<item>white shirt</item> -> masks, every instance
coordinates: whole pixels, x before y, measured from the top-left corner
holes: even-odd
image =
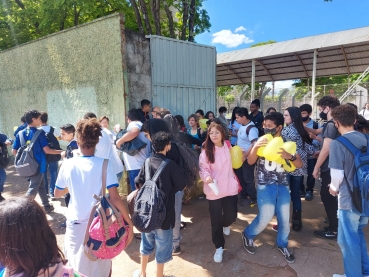
[[[362,110],[361,110],[359,114],[363,116],[366,120],[369,120],[369,109],[364,109]]]
[[[51,126],[49,125],[44,125],[46,126],[41,126],[41,130],[42,128],[45,132],[46,133],[50,132]],[[60,135],[60,130],[59,132],[58,128],[53,127],[54,129],[54,133],[53,133],[55,137],[59,137]]]
[[[123,165],[118,155],[115,147],[111,138],[108,133],[107,133],[105,128],[102,128],[102,132],[101,130],[102,135],[100,138],[95,150],[95,156],[98,157],[105,159],[109,159],[109,162],[111,162],[115,174],[117,174],[123,171],[124,169]]]
[[[255,126],[255,125],[251,120],[247,125],[243,126],[243,125],[239,128],[237,141],[237,145],[241,148],[246,151],[252,146],[251,141],[258,139],[258,130],[256,127],[252,127],[249,131],[249,135],[246,134],[247,127],[251,125]]]
[[[123,158],[126,168],[127,171],[135,170],[139,170],[142,166],[147,158],[150,156],[150,152],[151,142],[145,137],[143,132],[140,132],[138,136],[137,137],[147,144],[145,148],[141,149],[135,156],[131,156],[124,152],[123,153]],[[127,128],[127,132],[133,129],[133,128],[137,128],[141,131],[142,123],[139,121],[132,121],[134,122],[130,122]]]
[[[66,216],[68,221],[86,221],[90,216],[91,210],[96,201],[93,197],[94,194],[101,195],[102,185],[102,167],[104,159],[93,156],[88,157],[86,156],[78,156],[64,161],[60,169],[56,183],[56,188],[62,190],[67,188],[71,196]],[[115,186],[118,187],[118,181],[110,162],[109,161],[107,171],[107,178],[106,182],[107,188]]]

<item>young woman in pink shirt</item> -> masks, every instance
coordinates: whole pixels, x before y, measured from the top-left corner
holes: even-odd
[[[220,263],[222,260],[225,241],[224,235],[230,235],[230,225],[237,219],[238,184],[232,167],[229,147],[224,142],[227,136],[222,126],[213,122],[209,127],[207,137],[202,149],[199,160],[200,170],[200,176],[204,183],[204,192],[209,203],[209,208],[212,232],[212,240],[216,248],[214,259],[215,262]],[[218,190],[214,190],[210,187],[216,184]]]

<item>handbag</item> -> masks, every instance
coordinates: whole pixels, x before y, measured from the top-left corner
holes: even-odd
[[[120,147],[119,149],[117,146],[117,149],[121,151],[126,153],[131,156],[135,156],[141,149],[145,148],[147,144],[137,137],[132,140],[127,142],[124,142]],[[121,130],[116,136],[115,145],[116,143],[116,141],[120,139],[126,132],[127,134],[127,130]]]

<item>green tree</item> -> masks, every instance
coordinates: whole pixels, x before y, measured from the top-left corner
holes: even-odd
[[[227,102],[228,110],[230,110],[230,106],[233,102],[234,104],[235,98],[236,97],[232,94],[227,94],[224,98],[226,104]]]
[[[262,42],[250,45],[250,48],[261,46],[265,45],[272,44],[276,43],[278,41],[273,40],[269,40],[265,42]]]
[[[68,28],[114,13],[119,12],[125,14],[125,27],[143,34],[153,34],[193,41],[195,36],[209,30],[211,26],[209,17],[206,11],[202,7],[203,0],[186,0],[182,1],[166,0],[162,1],[156,0],[80,0],[2,0],[0,3],[0,51],[41,37]],[[186,15],[188,19],[184,25],[182,20],[184,17],[182,6],[184,2],[189,3],[189,10]],[[178,22],[174,22],[171,7],[179,11],[174,15],[179,19]],[[185,35],[180,36],[182,30]]]

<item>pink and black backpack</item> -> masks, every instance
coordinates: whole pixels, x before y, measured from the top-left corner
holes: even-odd
[[[86,230],[84,243],[85,253],[89,259],[94,261],[98,259],[111,259],[117,256],[126,248],[128,236],[129,228],[128,224],[124,220],[120,211],[113,205],[109,199],[109,194],[106,194],[106,181],[108,160],[104,160],[102,178],[102,196],[93,196],[98,202],[92,209],[89,221]]]

